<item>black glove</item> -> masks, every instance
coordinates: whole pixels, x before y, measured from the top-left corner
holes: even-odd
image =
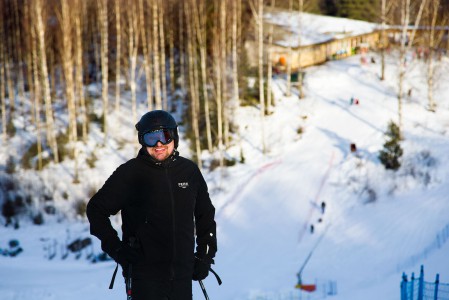
[[[131,246],[127,244],[122,242],[122,243],[121,247],[116,250],[116,254],[114,258],[118,264],[119,263],[122,267],[126,267],[130,264],[133,264],[143,260],[143,255],[138,247],[131,247]]]
[[[195,256],[194,270],[192,278],[193,280],[197,281],[205,279],[208,276],[210,267],[213,263],[213,259],[207,256],[200,258],[197,256]]]

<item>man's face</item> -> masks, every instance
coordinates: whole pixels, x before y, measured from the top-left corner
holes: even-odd
[[[146,147],[147,150],[150,156],[159,161],[163,161],[166,159],[173,153],[174,149],[174,140],[169,143],[165,145],[158,141],[155,147]]]

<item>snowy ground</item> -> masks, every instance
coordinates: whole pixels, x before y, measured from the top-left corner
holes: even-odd
[[[412,98],[404,100],[404,165],[396,173],[385,170],[376,157],[384,142],[384,133],[390,120],[397,120],[395,58],[390,57],[386,82],[378,81],[379,64],[361,65],[359,56],[345,60],[330,62],[324,65],[307,69],[305,99],[298,99],[295,93],[290,97],[284,97],[285,81],[280,77],[275,80],[276,111],[264,121],[265,137],[269,150],[267,155],[262,155],[259,111],[255,108],[241,108],[234,114],[241,131],[241,142],[228,152],[238,158],[242,149],[246,163],[237,165],[222,172],[205,172],[215,206],[218,226],[218,250],[215,268],[224,282],[220,288],[213,277],[206,278],[205,283],[211,299],[278,299],[391,300],[399,298],[399,288],[402,272],[419,272],[420,264],[425,266],[426,281],[433,281],[438,272],[442,283],[449,283],[449,243],[435,241],[442,237],[449,223],[449,151],[449,112],[449,87],[441,83],[448,81],[448,61],[439,64],[441,77],[435,96],[438,106],[435,114],[426,110],[426,89],[422,75],[423,66],[414,63],[407,76],[406,89],[413,87]],[[55,218],[42,226],[22,225],[20,230],[0,227],[0,248],[6,248],[10,239],[18,239],[25,251],[14,258],[0,256],[0,298],[4,300],[60,300],[121,299],[125,297],[123,279],[118,275],[114,290],[107,290],[115,264],[111,262],[92,264],[85,259],[86,251],[78,261],[72,254],[63,261],[61,247],[69,239],[89,236],[86,222],[60,221]],[[97,151],[97,169],[81,171],[82,180],[97,188],[121,162],[135,155],[133,143],[118,146],[112,141],[109,146]],[[133,142],[132,122],[120,115],[111,131]],[[297,281],[296,275],[310,253],[312,254],[302,273],[303,284],[318,283],[318,291],[309,294],[294,288]],[[48,177],[58,177],[67,188],[73,188],[65,173],[54,167]],[[193,299],[202,299],[203,295],[195,283]],[[336,295],[326,295],[331,282],[336,288]],[[360,105],[349,105],[350,97],[360,98]],[[350,153],[350,143],[357,144],[358,153]],[[100,253],[99,241],[95,240],[93,253]],[[324,201],[327,206],[323,215],[318,205]],[[185,144],[181,144],[181,154],[187,153]],[[57,253],[52,260],[47,259],[50,253]],[[140,114],[145,111],[142,103]],[[300,127],[304,134],[297,134]],[[313,223],[315,231],[310,232]]]

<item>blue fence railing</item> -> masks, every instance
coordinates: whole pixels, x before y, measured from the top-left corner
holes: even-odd
[[[449,300],[449,284],[439,282],[439,274],[436,275],[435,282],[428,282],[424,281],[424,269],[421,265],[420,276],[416,279],[413,272],[409,281],[407,275],[403,273],[401,285],[401,300]]]

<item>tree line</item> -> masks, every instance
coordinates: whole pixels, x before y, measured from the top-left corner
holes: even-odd
[[[219,153],[219,166],[226,164],[223,152],[230,144],[232,133],[236,125],[233,121],[233,111],[240,105],[251,103],[260,106],[262,151],[267,149],[264,139],[264,117],[272,111],[273,103],[271,95],[271,60],[267,58],[264,48],[272,42],[272,28],[265,28],[263,22],[264,8],[287,7],[290,12],[324,12],[331,15],[354,17],[354,10],[372,12],[373,16],[359,17],[387,24],[424,24],[434,26],[447,23],[447,17],[442,13],[448,5],[448,0],[372,0],[368,1],[304,0],[132,0],[1,0],[0,6],[0,102],[2,133],[4,140],[14,133],[13,121],[15,114],[28,114],[35,131],[37,161],[36,168],[41,170],[45,162],[43,151],[50,153],[49,159],[57,163],[62,159],[63,148],[67,148],[71,157],[77,162],[78,151],[76,145],[78,141],[87,142],[90,122],[94,119],[100,123],[105,142],[109,136],[108,113],[122,110],[124,89],[131,94],[132,119],[137,122],[137,89],[139,74],[144,78],[148,110],[157,109],[172,110],[175,104],[173,96],[176,90],[181,90],[187,107],[185,117],[197,162],[201,165],[201,150]],[[92,113],[91,99],[85,87],[93,81],[101,86],[102,113],[99,117]],[[252,71],[247,65],[244,44],[247,37],[257,41],[258,67]],[[67,130],[63,130],[55,124],[56,108],[62,109],[68,116]],[[406,69],[401,63],[398,99],[400,120],[403,83]],[[405,53],[410,49],[412,42],[407,43],[404,30],[400,48],[401,62],[405,62]],[[441,37],[439,31],[428,37],[432,52]],[[249,90],[245,81],[248,74],[258,78],[254,89]],[[26,111],[25,98],[30,100],[31,108]],[[433,66],[429,66],[429,75],[433,72]],[[299,95],[303,96],[302,84]],[[382,56],[384,48],[380,45]]]
[[[132,1],[116,0],[85,1],[81,0],[5,0],[0,2],[0,94],[2,118],[2,134],[5,139],[13,130],[12,121],[15,115],[25,112],[25,97],[31,100],[32,108],[27,111],[36,130],[36,150],[39,154],[37,168],[42,169],[42,150],[50,151],[53,162],[60,162],[61,144],[58,140],[64,132],[55,125],[56,107],[63,107],[68,119],[65,141],[71,152],[71,156],[76,159],[77,153],[75,142],[86,141],[92,116],[90,104],[92,100],[86,92],[86,85],[96,81],[101,87],[102,115],[98,117],[106,140],[109,134],[108,113],[112,110],[120,111],[124,101],[122,95],[124,89],[131,92],[132,119],[137,121],[136,103],[138,77],[141,72],[145,79],[148,110],[157,109],[171,110],[176,88],[186,92],[184,100],[188,103],[187,117],[193,137],[195,152],[199,158],[202,149],[224,149],[230,142],[232,109],[239,103],[240,81],[245,62],[242,58],[243,45],[251,19],[249,4],[241,0],[224,1],[190,0],[185,1],[139,0]]]

